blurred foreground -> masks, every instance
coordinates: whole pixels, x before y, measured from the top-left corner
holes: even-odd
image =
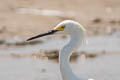
[[[45,60],[37,59],[24,58],[20,59],[16,58],[12,59],[13,58],[0,58],[0,79],[3,80],[35,80],[61,80],[59,68],[58,64],[55,63],[50,61]],[[119,78],[120,72],[120,62],[119,64],[120,58],[120,54],[109,54],[111,55],[106,55],[98,57],[99,58],[91,59],[84,60],[80,58],[74,63],[73,62],[71,66],[73,70],[78,76],[85,77],[93,78],[97,80],[120,80],[120,76]]]

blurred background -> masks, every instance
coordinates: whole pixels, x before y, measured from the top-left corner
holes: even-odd
[[[0,80],[62,80],[59,69],[58,58],[58,51],[70,38],[65,35],[56,35],[45,37],[29,42],[25,42],[27,38],[34,36],[52,29],[60,22],[68,19],[77,21],[85,27],[87,31],[87,38],[88,44],[82,46],[75,52],[73,54],[71,58],[71,66],[73,70],[77,75],[82,77],[93,78],[97,80],[120,80],[120,48],[120,0],[0,0]]]

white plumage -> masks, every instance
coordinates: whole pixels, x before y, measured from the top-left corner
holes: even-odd
[[[69,60],[71,55],[73,51],[77,50],[80,45],[86,41],[85,36],[86,38],[86,35],[84,27],[77,22],[70,20],[66,20],[62,22],[57,25],[54,29],[54,30],[51,31],[47,33],[33,37],[27,40],[30,40],[40,37],[47,35],[56,33],[59,34],[66,34],[70,36],[70,41],[60,50],[59,55],[59,59],[60,69],[61,75],[63,80],[92,80],[94,79],[89,79],[81,78],[75,75],[72,71],[72,70],[69,65]]]
[[[81,25],[77,22],[70,20],[66,20],[57,25],[57,27],[62,26],[64,25],[65,27],[65,29],[59,33],[63,33],[66,34],[70,36],[70,40],[60,51],[59,55],[59,59],[60,69],[63,80],[94,80],[92,79],[84,79],[76,76],[72,71],[72,70],[69,65],[69,60],[71,55],[73,51],[77,50],[80,45],[86,41],[85,39],[86,35],[86,31],[85,33],[86,30],[81,26],[83,25]]]

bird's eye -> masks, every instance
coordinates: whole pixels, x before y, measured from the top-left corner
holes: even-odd
[[[66,28],[64,27],[66,26],[61,26],[62,29]]]

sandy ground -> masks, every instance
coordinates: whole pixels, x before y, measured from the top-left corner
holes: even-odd
[[[0,39],[5,39],[17,37],[26,37],[30,36],[43,32],[47,31],[52,28],[61,21],[68,19],[70,19],[75,20],[81,23],[86,28],[89,35],[104,34],[110,34],[115,31],[120,29],[120,15],[119,17],[120,11],[120,0],[60,0],[62,1],[56,0],[50,0],[52,1],[46,0],[0,0],[0,35],[1,33]],[[54,15],[54,11],[50,16],[47,11],[45,14],[40,14],[42,13],[38,12],[42,10],[50,10],[48,11],[56,10],[61,12],[57,13],[60,15]],[[26,10],[20,10],[21,8]],[[37,10],[37,11],[34,10],[38,9]],[[62,14],[59,14],[60,13]]]

